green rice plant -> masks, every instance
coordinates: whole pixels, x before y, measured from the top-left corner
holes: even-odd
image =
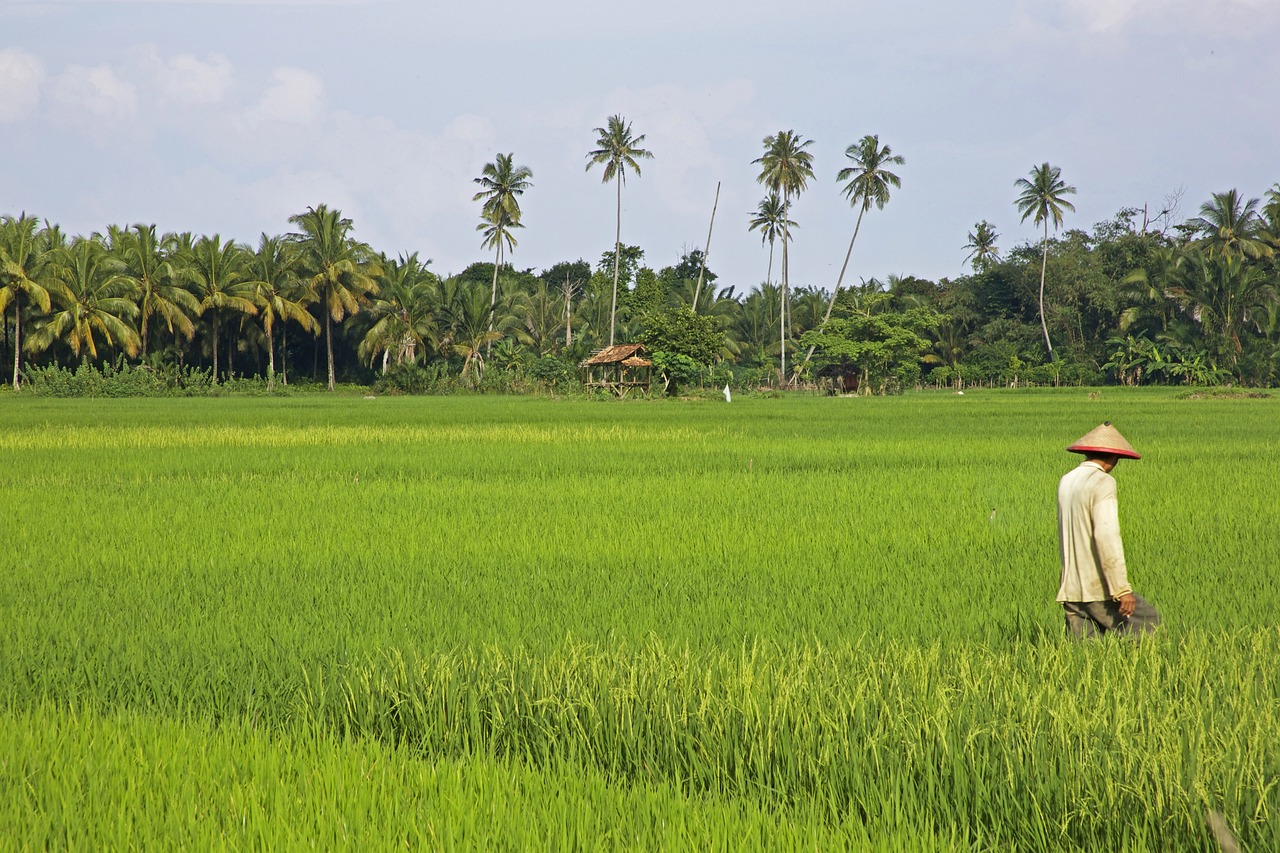
[[[497,849],[501,850],[798,849],[904,851],[964,851],[975,847],[924,826],[865,827],[850,816],[834,824],[814,809],[776,812],[747,801],[688,796],[666,785],[617,786],[594,770],[564,763],[541,769],[475,757],[462,760],[426,759],[412,751],[374,741],[319,737],[308,731],[267,732],[242,722],[213,725],[199,719],[180,721],[127,712],[108,713],[43,706],[0,715],[0,849],[299,849]]]
[[[479,785],[493,773],[594,779],[615,798],[655,786],[677,800],[773,815],[845,842],[922,837],[964,849],[1209,849],[1204,813],[1219,810],[1251,849],[1277,848],[1275,651],[1278,482],[1265,463],[1280,438],[1273,399],[1178,399],[1167,391],[925,394],[882,399],[769,399],[602,403],[515,398],[293,398],[92,401],[9,398],[0,412],[0,500],[10,511],[0,578],[0,737],[141,719],[193,735],[180,752],[247,728],[270,740],[274,751],[353,747],[453,765]],[[1114,420],[1145,456],[1117,470],[1130,575],[1167,621],[1155,642],[1077,646],[1064,642],[1057,590],[1053,486],[1077,460],[1061,448],[1103,419]],[[106,812],[130,801],[124,792],[77,825],[104,844],[118,838]],[[637,846],[707,846],[649,833]],[[828,846],[823,835],[798,835],[797,846]],[[19,824],[13,811],[0,820],[0,837]]]

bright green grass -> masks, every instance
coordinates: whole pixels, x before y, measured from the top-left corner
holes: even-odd
[[[852,850],[966,850],[971,846],[919,827],[885,824],[872,833],[853,818],[832,820],[814,809],[768,810],[750,800],[687,796],[675,786],[651,783],[620,787],[595,770],[560,764],[539,768],[481,758],[428,760],[411,750],[374,741],[321,737],[303,729],[271,734],[239,722],[215,726],[122,713],[105,716],[42,708],[0,717],[0,826],[6,829],[0,848],[71,849],[406,849],[551,850],[562,849],[704,850],[734,848]]]
[[[497,398],[84,401],[5,400],[0,415],[0,496],[11,520],[0,560],[0,703],[12,726],[38,730],[49,706],[94,709],[93,725],[114,725],[115,713],[147,714],[205,743],[235,726],[265,726],[285,752],[301,730],[335,750],[345,737],[455,765],[471,785],[509,773],[596,775],[623,801],[645,786],[721,799],[740,815],[781,808],[804,828],[786,846],[823,827],[841,839],[863,824],[891,842],[903,826],[973,846],[1203,846],[1203,811],[1219,808],[1257,850],[1280,843],[1274,786],[1280,775],[1280,688],[1268,674],[1280,644],[1275,631],[1278,410],[1273,400],[1176,400],[1171,393],[1110,391],[917,395],[893,399],[749,399],[724,402],[609,404]],[[1060,640],[1053,496],[1057,478],[1077,460],[1061,448],[1105,418],[1114,421],[1145,456],[1116,470],[1131,578],[1168,622],[1158,643],[1075,647]],[[638,846],[707,846],[693,836],[645,836]],[[51,714],[48,726],[78,728],[79,716]],[[760,669],[739,665],[751,651]]]

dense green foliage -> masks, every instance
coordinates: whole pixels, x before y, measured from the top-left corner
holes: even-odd
[[[0,443],[10,461],[0,478],[3,502],[44,520],[10,527],[0,582],[0,787],[19,792],[0,806],[0,830],[21,845],[236,839],[248,844],[371,839],[656,847],[764,846],[935,849],[1207,849],[1206,811],[1221,810],[1250,850],[1280,844],[1274,782],[1280,773],[1280,698],[1273,520],[1280,484],[1257,462],[1280,440],[1273,399],[1183,398],[1163,390],[977,392],[866,400],[778,399],[608,405],[523,398],[324,398],[77,401],[7,398]],[[1068,644],[1057,608],[1053,484],[1076,461],[1060,448],[1106,417],[1117,422],[1145,457],[1116,471],[1134,585],[1163,611],[1167,626],[1150,642]]]
[[[353,222],[323,205],[290,217],[294,233],[260,237],[257,250],[217,235],[158,234],[154,224],[72,238],[28,215],[0,217],[0,353],[19,388],[23,366],[100,366],[122,357],[156,370],[197,368],[215,379],[260,375],[270,387],[300,374],[367,385],[406,365],[450,375],[445,383],[381,381],[382,387],[454,386],[480,390],[547,387],[533,367],[548,356],[574,367],[609,341],[645,342],[668,355],[658,372],[668,388],[718,371],[740,388],[785,383],[878,393],[924,386],[1105,384],[1276,385],[1280,370],[1280,184],[1260,199],[1244,199],[1234,190],[1214,195],[1191,220],[1174,222],[1174,202],[1155,220],[1134,208],[1090,228],[1058,231],[1071,207],[1072,188],[1048,162],[1018,182],[1017,209],[1044,230],[1040,240],[1000,253],[994,228],[983,219],[968,236],[972,274],[934,282],[902,275],[845,285],[845,271],[865,213],[885,206],[903,160],[871,134],[845,152],[853,164],[838,173],[857,215],[841,275],[835,283],[792,282],[788,270],[792,202],[815,178],[808,140],[784,130],[766,138],[759,179],[769,194],[746,223],[770,246],[765,280],[755,288],[719,281],[699,249],[686,251],[669,267],[647,267],[642,247],[622,245],[619,194],[617,243],[602,254],[595,272],[585,260],[559,262],[540,272],[516,269],[506,259],[524,223],[517,198],[531,186],[532,172],[501,153],[480,178],[482,247],[494,250],[493,262],[477,262],[455,275],[440,277],[416,253],[391,256],[356,239]],[[626,121],[614,115],[587,160],[618,186],[649,155]],[[782,242],[781,281],[773,282],[774,242]],[[495,368],[507,376],[485,382]]]

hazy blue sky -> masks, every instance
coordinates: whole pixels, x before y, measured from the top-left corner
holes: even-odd
[[[762,137],[787,128],[812,139],[816,180],[794,206],[793,284],[833,286],[855,218],[835,179],[847,146],[869,132],[906,158],[901,186],[885,209],[868,214],[851,265],[850,280],[899,273],[935,278],[963,273],[967,231],[983,217],[996,224],[1003,250],[1037,234],[1013,209],[1014,181],[1047,160],[1079,191],[1066,226],[1087,228],[1125,206],[1161,205],[1168,194],[1183,187],[1182,218],[1192,216],[1211,193],[1233,187],[1257,197],[1280,178],[1280,0],[942,0],[589,3],[572,0],[461,2],[258,0],[0,0],[0,213],[32,212],[78,234],[138,221],[255,242],[260,232],[288,232],[287,216],[323,201],[353,218],[358,236],[390,254],[416,250],[444,274],[489,256],[480,249],[473,179],[499,150],[535,172],[514,265],[539,268],[582,257],[594,264],[613,241],[614,191],[584,166],[598,126],[621,112],[656,156],[623,190],[623,241],[641,246],[655,269],[704,242],[717,180],[723,183],[710,257],[721,283],[751,289],[764,278],[768,253],[745,223],[764,192],[756,182]]]

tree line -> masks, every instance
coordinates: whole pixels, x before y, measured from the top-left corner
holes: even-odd
[[[886,207],[906,160],[870,134],[848,147],[837,180],[853,211],[851,238],[834,288],[790,282],[789,260],[795,202],[815,179],[810,141],[788,129],[766,137],[757,163],[764,197],[745,223],[769,249],[765,278],[754,289],[718,286],[703,249],[684,250],[674,264],[656,269],[646,264],[644,250],[622,240],[621,191],[652,155],[624,117],[614,115],[600,128],[585,165],[616,186],[616,241],[595,263],[568,259],[537,272],[511,264],[523,220],[519,198],[533,187],[533,171],[502,152],[476,178],[481,244],[494,258],[442,277],[414,252],[392,257],[357,239],[352,221],[322,203],[289,218],[290,233],[260,236],[257,246],[138,224],[75,237],[27,213],[0,217],[0,316],[15,391],[29,368],[127,363],[151,369],[205,370],[213,383],[235,375],[261,377],[269,388],[301,374],[360,382],[382,377],[411,386],[427,372],[473,388],[500,387],[514,377],[550,384],[572,384],[577,363],[600,347],[620,341],[645,342],[667,387],[702,380],[750,385],[824,384],[838,389],[883,392],[926,384],[963,386],[969,383],[1276,383],[1280,352],[1280,183],[1256,199],[1232,190],[1212,195],[1192,218],[1179,222],[1180,193],[1171,194],[1160,213],[1129,207],[1088,230],[1062,228],[1076,190],[1047,162],[1016,182],[1016,210],[1042,230],[1041,238],[1001,254],[994,226],[980,220],[968,235],[969,274],[934,281],[899,275],[844,284],[865,214]],[[774,276],[774,247],[781,247],[778,277]]]

